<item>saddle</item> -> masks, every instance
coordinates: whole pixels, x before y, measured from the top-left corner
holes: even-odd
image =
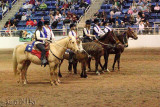
[[[25,51],[29,52],[34,55],[38,57],[40,60],[41,58],[41,51],[36,47],[35,42],[36,41],[32,41],[30,42],[24,43],[27,44]],[[50,47],[50,43],[48,42],[46,42],[45,45],[46,57],[48,58]]]

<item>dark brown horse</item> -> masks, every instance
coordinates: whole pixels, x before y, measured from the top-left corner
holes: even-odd
[[[120,41],[116,46],[114,49],[110,49],[106,51],[105,52],[105,56],[104,57],[105,61],[104,68],[107,69],[108,62],[109,54],[115,54],[114,62],[113,63],[112,69],[114,72],[115,65],[117,61],[118,65],[118,70],[120,70],[120,59],[121,55],[123,52],[125,47],[128,47],[128,39],[131,38],[136,39],[134,40],[138,39],[137,35],[135,33],[132,28],[128,27],[128,28],[125,32],[121,34],[116,36],[117,37],[116,40],[118,39]]]
[[[87,64],[89,59],[91,59],[87,56],[89,55],[93,57],[94,57],[95,61],[95,68],[96,74],[100,75],[98,74],[100,74],[98,70],[98,65],[100,65],[103,70],[103,67],[100,61],[101,56],[104,55],[104,49],[100,43],[93,42],[89,42],[87,43],[83,43],[82,45],[84,49],[84,52],[82,53],[77,54],[76,53],[75,58],[77,61],[74,61],[73,65],[74,71],[75,74],[77,71],[77,62],[79,61],[81,62],[82,70],[81,77],[87,78],[85,77],[87,77],[86,70],[86,64]],[[106,46],[110,48],[113,46],[109,44],[114,44],[116,43],[115,36],[113,32],[110,32],[106,34],[99,39],[100,42],[106,47]],[[60,68],[61,64],[59,66],[59,74],[60,78],[62,76],[60,72]],[[65,59],[67,55],[65,55],[64,57]]]

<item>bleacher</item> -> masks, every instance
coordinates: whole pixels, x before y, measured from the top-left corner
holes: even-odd
[[[132,5],[133,1],[134,0],[128,0],[128,4],[127,2],[123,8],[123,10],[122,10],[120,15],[113,15],[113,18],[117,18],[115,17],[118,16],[120,20],[124,20],[123,19],[126,14],[129,19],[130,15],[130,14],[127,13],[130,6]],[[148,14],[146,11],[145,15],[146,15],[151,26],[154,27],[154,22],[160,22],[160,13],[156,13],[152,12]],[[101,12],[105,11],[107,15],[107,21],[110,17],[111,7],[114,5],[111,3],[106,3],[108,4],[103,3],[101,6],[100,10],[99,8],[99,13],[103,13]],[[156,4],[157,3],[152,0],[150,3],[151,3],[152,9],[155,7]],[[131,25],[127,25],[126,27],[129,27],[136,28],[139,26],[135,24]],[[135,0],[137,4],[137,2],[140,0]],[[160,6],[160,1],[158,3]],[[109,26],[112,27],[114,26]],[[101,27],[103,27],[102,25]]]
[[[46,0],[45,3],[46,5],[47,3],[47,9],[42,11],[36,10],[36,6],[34,6],[30,9],[32,10],[33,8],[35,11],[35,12],[34,16],[30,16],[28,17],[27,15],[27,20],[23,21],[21,20],[19,21],[17,26],[17,30],[31,29],[33,29],[31,30],[36,29],[36,25],[35,27],[27,27],[26,24],[27,21],[30,17],[32,21],[34,20],[38,21],[37,22],[41,20],[42,16],[44,19],[44,20],[48,20],[49,22],[50,18],[49,14],[50,10],[54,11],[56,10],[56,6],[57,0]],[[79,19],[82,15],[83,15],[85,10],[86,9],[82,8],[79,7],[80,5],[79,1],[74,7],[74,9],[69,9],[71,8],[66,9],[65,12],[66,14],[68,11],[72,11],[70,12],[73,13],[77,15]],[[20,14],[22,15],[24,13],[26,14],[27,11],[28,10],[21,7],[19,10]],[[63,27],[63,21],[60,21],[58,24],[57,28],[55,29],[62,29]],[[18,13],[19,12],[17,12],[11,20],[13,20]],[[60,13],[62,14],[64,11],[63,9]],[[62,5],[60,5],[59,8],[62,8]],[[6,28],[3,28],[3,30],[6,30]],[[42,2],[42,0],[41,0],[41,4]]]

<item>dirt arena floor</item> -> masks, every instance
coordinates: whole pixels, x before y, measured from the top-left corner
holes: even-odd
[[[114,72],[102,74],[98,76],[93,72],[88,72],[88,79],[80,78],[80,63],[78,69],[78,75],[68,74],[67,69],[68,64],[66,60],[62,65],[62,69],[63,78],[61,78],[62,83],[58,86],[51,86],[49,82],[49,72],[48,67],[44,68],[33,64],[30,67],[28,71],[28,82],[30,83],[24,86],[18,84],[16,79],[13,74],[12,67],[12,51],[0,51],[0,107],[6,106],[27,107],[31,106],[40,107],[160,107],[160,48],[154,49],[128,49],[122,54],[121,61],[121,71]],[[109,59],[109,68],[110,70],[113,60],[113,55],[111,55]],[[92,70],[94,70],[94,61],[92,61]]]

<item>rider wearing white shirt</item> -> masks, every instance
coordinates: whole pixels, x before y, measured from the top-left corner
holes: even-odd
[[[69,36],[75,36],[73,37],[77,38],[77,32],[76,34],[75,29],[76,25],[74,24],[70,24],[70,27]]]
[[[99,25],[99,21],[100,20],[96,19],[94,21],[95,24],[93,30],[93,35],[96,35],[96,38],[99,38],[105,34],[102,30],[98,25]]]
[[[41,51],[41,67],[42,65],[46,66],[47,61],[46,58],[45,53],[46,55],[45,47],[45,43],[48,39],[47,36],[47,32],[46,31],[43,27],[43,23],[40,21],[39,23],[38,21],[36,32],[35,30],[35,34],[36,42],[35,43],[37,48]]]
[[[46,30],[47,34],[48,41],[53,42],[54,40],[54,35],[51,28],[49,26],[49,21],[44,21],[44,27],[42,27]]]
[[[104,27],[104,32],[107,33],[113,30],[109,27],[108,26],[107,21],[106,21],[103,23]]]

